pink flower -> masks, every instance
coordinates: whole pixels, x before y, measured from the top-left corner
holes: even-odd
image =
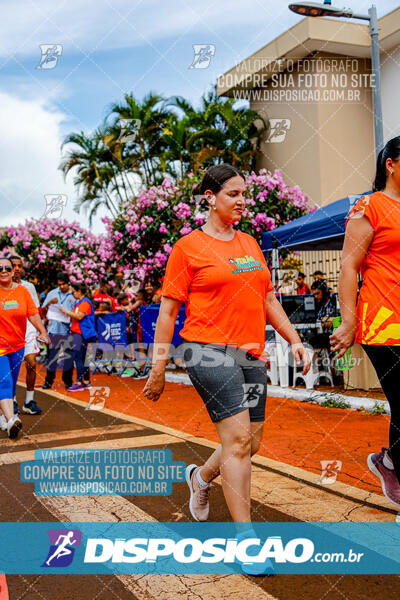
[[[183,236],[188,234],[192,232],[192,229],[189,224],[185,223],[183,227],[180,230],[180,234]]]

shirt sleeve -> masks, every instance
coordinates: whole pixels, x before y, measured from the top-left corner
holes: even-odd
[[[190,265],[187,257],[183,250],[179,246],[175,245],[173,248],[167,263],[166,271],[161,292],[161,295],[175,299],[185,303],[188,296],[188,292],[193,276],[193,270]]]
[[[38,309],[34,302],[34,301],[31,294],[28,289],[24,288],[23,287],[26,298],[27,306],[27,316],[30,317],[36,314],[38,314]]]
[[[91,313],[92,311],[90,303],[85,300],[79,306],[76,312],[80,312],[85,314],[86,315],[92,314]]]
[[[253,238],[254,240],[255,245],[258,257],[261,262],[262,265],[264,266],[267,273],[267,293],[275,289],[274,288],[274,287],[271,280],[271,275],[264,255],[257,241]]]
[[[350,219],[355,219],[360,218],[363,216],[367,217],[371,225],[375,231],[378,225],[378,217],[377,210],[374,204],[373,200],[372,195],[362,197],[358,200],[350,211],[346,219],[345,226],[346,228]]]
[[[42,308],[46,307],[50,300],[53,298],[51,290],[46,296],[45,299],[42,304]]]
[[[32,283],[28,288],[30,292],[36,307],[40,307],[40,303],[35,286]]]

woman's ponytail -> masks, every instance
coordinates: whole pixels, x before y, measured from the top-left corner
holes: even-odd
[[[399,160],[400,156],[400,135],[388,141],[384,147],[379,153],[377,158],[376,173],[375,178],[373,184],[373,190],[374,192],[383,190],[386,185],[387,176],[386,169],[386,161],[389,157],[394,161]]]

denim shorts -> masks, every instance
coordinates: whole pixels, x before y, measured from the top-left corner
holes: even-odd
[[[265,362],[242,350],[233,347],[182,340],[183,356],[189,377],[193,385],[203,400],[212,421],[217,422],[241,412],[245,410],[249,410],[250,422],[263,422],[265,418],[265,410],[267,387],[267,370]]]

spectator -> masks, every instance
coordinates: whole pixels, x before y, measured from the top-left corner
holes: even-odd
[[[297,295],[301,295],[310,294],[312,293],[311,290],[310,286],[305,282],[305,274],[302,272],[298,272],[298,275],[296,280],[297,286]]]
[[[112,296],[108,293],[108,283],[106,280],[102,280],[99,285],[99,288],[94,291],[93,298],[96,307],[99,307],[100,303],[104,302],[108,303],[111,309],[113,304],[112,300]]]
[[[126,315],[126,322],[127,326],[126,330],[127,334],[128,346],[125,351],[125,357],[131,362],[131,367],[127,368],[124,368],[121,377],[125,378],[130,377],[136,377],[141,374],[140,363],[135,361],[135,348],[137,337],[137,313],[133,306],[132,299],[129,294],[125,292],[121,292],[117,298],[119,305],[119,310],[125,311]]]
[[[74,283],[72,286],[74,298],[77,302],[72,312],[62,306],[60,311],[72,318],[71,327],[74,360],[76,365],[77,377],[77,381],[67,390],[73,392],[80,391],[91,387],[89,367],[85,365],[87,351],[89,343],[96,342],[97,336],[95,326],[95,312],[92,302],[88,296],[85,284],[81,283]]]
[[[50,285],[46,285],[43,291],[40,293],[39,298],[42,305],[47,295],[51,289],[51,287]]]
[[[314,283],[316,281],[324,281],[326,284],[330,293],[333,293],[333,289],[330,287],[328,285],[325,275],[322,271],[318,270],[316,270],[312,275],[314,279]]]
[[[146,296],[147,302],[147,304],[156,304],[161,302],[161,298],[157,292],[155,286],[149,281],[145,283],[144,288]]]
[[[111,299],[111,308],[112,312],[116,311],[120,308],[118,302],[117,297],[116,297],[120,292],[119,288],[113,287],[113,286],[109,284],[106,289],[110,299]]]
[[[123,310],[127,312],[131,312],[132,310],[132,304],[130,296],[126,292],[122,292],[118,295],[117,299],[118,303],[118,310]]]
[[[34,399],[34,393],[36,378],[36,358],[40,351],[37,341],[37,332],[33,324],[28,321],[26,327],[24,359],[26,370],[26,398],[22,408],[22,412],[32,415],[37,415],[41,414],[42,410],[36,403]],[[18,255],[14,255],[10,257],[13,267],[13,281],[24,286],[30,292],[35,305],[39,310],[40,304],[39,299],[34,285],[30,282],[22,278],[25,274],[23,266],[22,260]],[[18,405],[15,397],[14,400],[14,413],[18,414]]]
[[[62,377],[64,384],[67,389],[72,386],[73,364],[73,359],[72,336],[70,336],[70,329],[71,319],[62,321],[57,318],[51,317],[51,310],[47,328],[50,340],[46,376],[43,389],[50,389],[54,383],[60,350],[63,352],[63,372]],[[64,307],[71,311],[74,309],[76,302],[70,287],[68,274],[60,271],[57,275],[57,287],[49,291],[43,303],[43,308],[47,316],[50,306],[59,308]]]
[[[28,290],[23,286],[13,282],[13,268],[10,258],[0,257],[0,387],[0,409],[2,413],[0,420],[0,429],[6,430],[10,439],[15,439],[22,427],[18,414],[14,414],[13,407],[13,399],[15,395],[17,382],[21,364],[24,356],[25,339],[27,320],[38,330],[43,340],[47,343],[49,342],[48,335],[38,314],[38,310]]]
[[[312,276],[314,279],[314,281],[319,280],[325,280],[325,274],[321,271],[320,270],[316,270],[312,275]]]
[[[143,287],[136,292],[135,301],[132,303],[131,318],[133,338],[136,343],[137,341],[138,355],[138,361],[140,368],[140,373],[134,376],[137,378],[143,378],[148,376],[143,373],[145,373],[147,361],[147,350],[143,342],[143,336],[142,327],[140,319],[140,306],[148,304],[146,291]]]
[[[313,294],[316,301],[317,307],[317,319],[322,319],[326,317],[330,317],[335,316],[336,308],[332,300],[331,294],[327,285],[325,281],[317,280],[312,283],[311,288]]]
[[[110,313],[111,312],[112,312],[109,302],[103,301],[99,303],[99,306],[95,313],[96,316]]]
[[[329,336],[332,331],[332,318],[336,313],[336,308],[328,288],[325,281],[321,280],[316,280],[311,286],[312,292],[316,301],[317,307],[317,319],[320,320],[323,329],[323,333],[314,335],[310,340],[312,346],[320,348],[330,348]]]

